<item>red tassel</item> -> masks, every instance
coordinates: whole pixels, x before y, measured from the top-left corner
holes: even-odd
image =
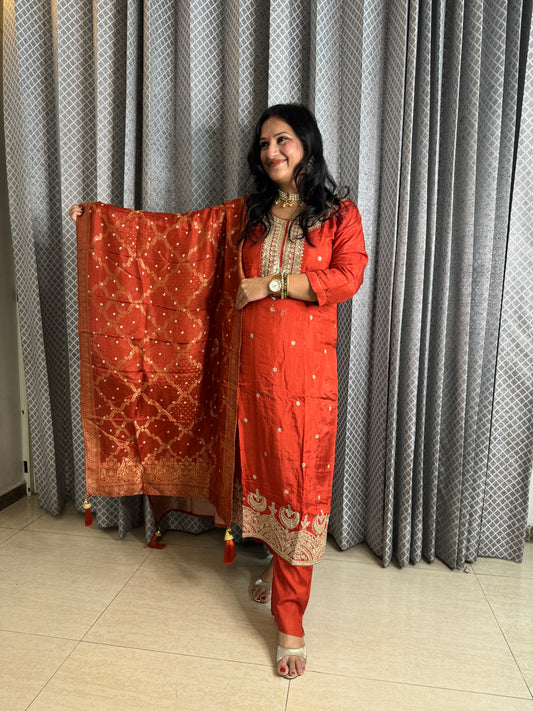
[[[157,529],[154,535],[148,544],[148,548],[149,547],[157,549],[163,549],[167,546],[164,544],[159,543],[159,539],[162,535],[160,530],[158,529]]]
[[[91,508],[91,503],[86,499],[85,498],[83,505],[83,506],[85,513],[85,526],[87,527],[91,526],[93,522],[93,518]]]
[[[233,541],[233,537],[231,533],[231,529],[227,527],[225,535],[225,548],[223,562],[225,564],[232,564],[235,559],[235,546]]]

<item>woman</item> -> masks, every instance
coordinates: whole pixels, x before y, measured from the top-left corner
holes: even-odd
[[[277,672],[289,679],[304,673],[306,657],[302,621],[309,597],[313,565],[323,559],[330,505],[335,443],[337,387],[336,370],[336,304],[352,297],[360,286],[367,261],[359,212],[352,202],[341,198],[325,164],[321,136],[313,115],[302,105],[286,104],[269,107],[257,123],[248,161],[255,189],[244,201],[245,219],[241,238],[244,275],[236,296],[235,308],[243,309],[241,358],[238,388],[238,470],[236,474],[234,519],[242,526],[243,536],[262,540],[273,553],[272,561],[251,590],[255,602],[270,602],[278,629]],[[74,204],[69,211],[74,221],[83,210]]]

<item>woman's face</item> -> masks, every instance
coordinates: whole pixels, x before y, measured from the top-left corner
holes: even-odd
[[[297,189],[294,179],[294,171],[304,157],[305,151],[302,143],[290,125],[277,117],[271,117],[262,124],[259,141],[261,162],[265,171],[270,179],[282,190],[287,193],[296,193]]]

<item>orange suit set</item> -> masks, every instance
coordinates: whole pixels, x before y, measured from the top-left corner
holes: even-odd
[[[350,200],[343,201],[341,213],[310,229],[308,242],[298,238],[298,228],[273,214],[273,224],[264,241],[241,243],[243,198],[210,208],[180,215],[135,211],[89,202],[78,225],[79,318],[82,365],[81,407],[86,447],[87,496],[147,494],[155,500],[169,502],[165,510],[178,509],[215,517],[220,524],[239,523],[244,536],[263,541],[274,555],[272,610],[280,631],[302,637],[302,618],[309,595],[312,566],[323,558],[330,510],[337,412],[337,304],[352,297],[361,285],[367,260],[359,211]],[[318,303],[270,297],[248,304],[241,312],[232,308],[240,279],[279,273],[283,269],[289,274],[306,273]]]

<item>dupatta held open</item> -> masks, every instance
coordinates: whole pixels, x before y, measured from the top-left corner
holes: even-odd
[[[78,251],[79,327],[81,366],[81,414],[84,434],[87,496],[113,496],[149,495],[158,521],[167,510],[177,509],[214,514],[219,524],[231,525],[237,406],[237,384],[241,338],[241,312],[234,309],[235,296],[242,276],[237,242],[241,229],[242,199],[206,209],[178,215],[129,210],[97,202],[84,203],[84,213],[77,221]],[[187,499],[202,500],[205,505],[197,508]]]

